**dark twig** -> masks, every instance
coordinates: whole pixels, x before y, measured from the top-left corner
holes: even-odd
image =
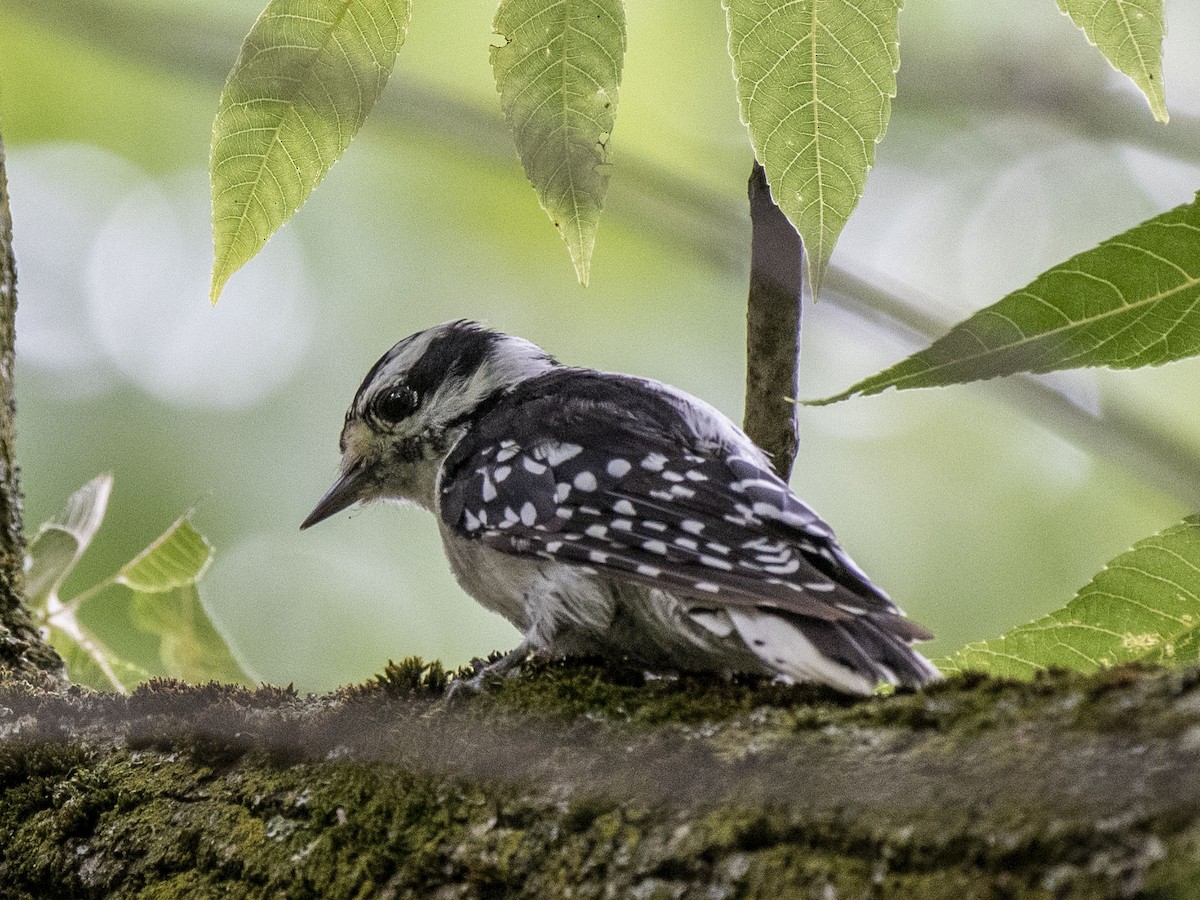
[[[797,449],[798,438],[796,409],[804,254],[801,238],[771,197],[763,168],[755,161],[748,184],[752,236],[751,263],[747,311],[747,370],[744,427],[747,434],[771,455],[776,472],[785,480],[789,477]]]

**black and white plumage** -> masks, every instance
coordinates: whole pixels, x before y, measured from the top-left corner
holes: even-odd
[[[412,335],[392,348],[368,374],[347,414],[342,436],[343,473],[302,526],[307,527],[362,499],[389,498],[412,501],[436,513],[451,567],[463,588],[485,606],[507,617],[526,637],[504,664],[510,667],[532,649],[558,655],[593,653],[624,657],[653,669],[767,673],[792,681],[816,681],[861,694],[882,682],[915,688],[940,676],[909,644],[932,636],[902,613],[843,552],[830,528],[774,474],[764,453],[721,413],[696,398],[656,381],[561,365],[531,343],[469,322],[453,322]]]

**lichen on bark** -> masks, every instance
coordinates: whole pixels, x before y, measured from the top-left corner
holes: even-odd
[[[961,675],[922,692],[858,701],[816,688],[694,678],[652,680],[587,664],[540,664],[463,702],[446,704],[443,675],[412,662],[393,667],[372,685],[306,698],[288,690],[150,683],[127,699],[77,690],[54,694],[15,684],[0,686],[0,881],[13,896],[243,897],[947,897],[1185,897],[1200,875],[1200,671],[1112,670],[1092,677],[1054,672],[1029,685]]]

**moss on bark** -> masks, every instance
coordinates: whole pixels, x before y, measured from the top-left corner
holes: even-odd
[[[536,666],[480,695],[447,705],[442,674],[410,663],[392,667],[373,684],[325,696],[155,682],[126,698],[75,690],[53,694],[14,683],[0,686],[0,880],[5,896],[242,897],[763,897],[912,897],[935,898],[1195,896],[1200,863],[1200,671],[1115,670],[1090,677],[1055,672],[1029,685],[962,676],[918,694],[854,701],[819,689],[693,679],[649,681],[584,664]]]

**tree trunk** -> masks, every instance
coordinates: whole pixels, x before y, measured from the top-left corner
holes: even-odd
[[[61,677],[62,663],[55,652],[41,640],[23,605],[23,566],[25,553],[19,473],[15,460],[15,408],[13,388],[16,296],[16,269],[12,246],[12,224],[7,184],[3,140],[0,136],[0,678],[13,675],[48,683]]]
[[[1055,672],[1028,685],[960,675],[917,694],[854,701],[824,689],[693,679],[643,681],[581,665],[537,665],[475,697],[447,706],[440,685],[412,661],[393,667],[372,686],[304,699],[287,690],[150,683],[128,698],[77,691],[53,695],[18,685],[0,686],[0,882],[5,897],[351,897],[930,898],[1195,897],[1200,889],[1200,668],[1158,671],[1123,668],[1088,676]]]

